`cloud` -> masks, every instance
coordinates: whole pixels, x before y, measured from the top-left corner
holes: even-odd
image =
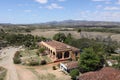
[[[49,1],[47,0],[34,0],[37,2],[43,4],[45,4]]]
[[[52,3],[52,4],[46,7],[46,8],[51,9],[62,9],[63,7],[55,3]]]
[[[58,0],[59,2],[63,2],[67,0]]]
[[[93,0],[92,1],[98,2],[105,1],[109,1],[107,0]]]
[[[117,3],[118,4],[120,4],[120,0],[118,0]]]
[[[24,12],[32,12],[32,10],[24,10]]]
[[[105,4],[111,4],[111,0],[91,0],[94,2],[105,2]]]
[[[105,10],[120,10],[120,8],[118,7],[113,6],[115,7],[108,7],[108,6],[103,9]]]
[[[86,20],[99,21],[120,21],[120,11],[113,11],[115,12],[107,11],[93,11],[95,12],[91,11],[87,12],[89,11],[82,11],[81,13],[80,11],[79,17],[76,18]],[[99,14],[99,15],[98,16],[98,14]]]

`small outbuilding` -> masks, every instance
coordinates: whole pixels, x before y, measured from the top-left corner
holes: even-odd
[[[78,67],[78,62],[76,61],[72,61],[70,62],[66,62],[60,63],[60,71],[61,69],[64,73],[65,72],[69,73],[71,70],[79,68]]]

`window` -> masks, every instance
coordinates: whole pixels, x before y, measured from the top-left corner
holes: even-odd
[[[68,58],[69,56],[69,51],[66,51],[64,54],[64,58]]]
[[[53,52],[53,55],[55,55],[55,52]]]
[[[52,49],[51,52],[52,54]]]
[[[62,57],[62,53],[57,53],[57,56],[55,56],[59,59],[63,58]]]
[[[78,52],[75,52],[75,56],[79,55],[78,54]]]

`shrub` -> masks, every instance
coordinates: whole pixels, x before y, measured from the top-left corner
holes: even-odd
[[[7,69],[6,69],[2,67],[0,67],[0,80],[5,80],[6,72],[7,74]]]
[[[45,48],[40,48],[39,51],[41,53],[43,53],[45,50]]]
[[[39,61],[37,60],[30,60],[29,64],[30,66],[34,66],[39,65]]]
[[[14,63],[16,64],[20,64],[21,62],[21,61],[18,57],[14,57],[13,60]]]
[[[41,65],[43,65],[47,64],[46,60],[42,60],[41,63]]]
[[[79,74],[79,70],[78,69],[74,69],[70,71],[70,75],[73,80],[76,80],[76,78]]]
[[[56,70],[57,69],[56,66],[51,67],[54,69],[52,70]]]
[[[20,57],[20,53],[21,52],[17,51],[14,56],[13,61],[15,64],[20,64],[21,62]]]

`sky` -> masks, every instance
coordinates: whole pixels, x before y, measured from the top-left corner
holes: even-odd
[[[97,21],[113,21],[120,22],[120,0],[1,0],[0,3],[0,23],[6,23],[23,24],[40,23],[52,21],[72,20],[80,20]]]

